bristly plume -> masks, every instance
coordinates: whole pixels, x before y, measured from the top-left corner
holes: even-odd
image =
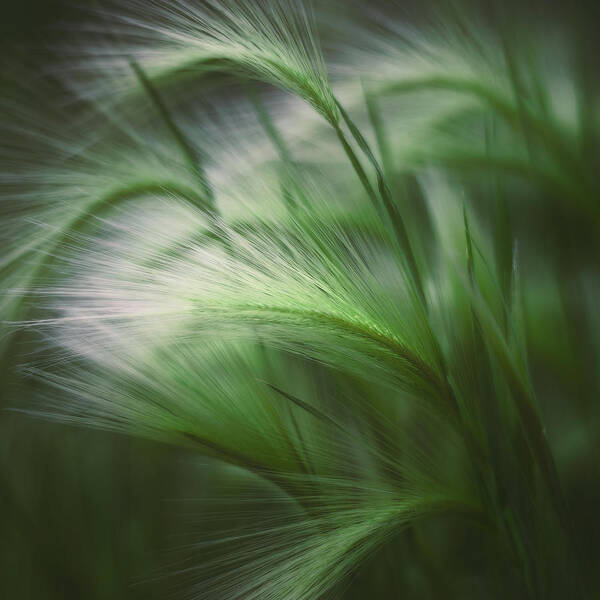
[[[194,544],[198,565],[189,569],[191,598],[232,600],[311,600],[334,597],[388,597],[585,598],[585,580],[596,577],[595,545],[586,540],[598,507],[586,497],[597,452],[600,336],[598,100],[590,65],[571,49],[568,34],[549,44],[535,27],[525,35],[484,15],[445,13],[435,26],[407,22],[394,2],[368,10],[359,2],[308,3],[301,0],[129,0],[87,13],[87,22],[60,42],[63,58],[33,84],[18,68],[0,103],[0,311],[0,387],[20,413],[160,441],[186,453],[202,473],[183,468],[180,484],[193,495],[201,487],[205,526]],[[164,496],[164,489],[140,490],[142,498]],[[34,543],[27,565],[41,562]],[[20,403],[12,390],[32,390]]]
[[[90,46],[89,39],[80,50],[80,59],[73,64],[75,76],[90,69],[94,77],[87,89],[85,79],[80,94],[103,97],[108,91],[93,87],[100,81],[123,93],[135,83],[128,72],[127,61],[133,57],[158,85],[187,78],[191,80],[217,72],[232,72],[242,77],[257,78],[295,94],[307,101],[330,122],[337,122],[339,115],[330,86],[313,20],[312,10],[309,4],[300,0],[285,0],[250,2],[239,0],[176,0],[172,2],[131,0],[127,5],[104,9],[99,14],[102,25],[91,25],[97,46]],[[116,47],[109,42],[116,34],[118,41]]]

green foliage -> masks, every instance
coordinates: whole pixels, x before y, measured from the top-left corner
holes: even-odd
[[[536,30],[522,46],[509,45],[505,31],[465,15],[416,33],[400,26],[397,15],[333,22],[327,8],[283,0],[265,2],[133,0],[109,10],[49,96],[64,94],[79,101],[67,110],[27,105],[25,89],[2,101],[13,118],[1,122],[9,143],[2,150],[2,368],[17,380],[9,404],[27,414],[167,442],[211,461],[202,470],[212,486],[202,505],[221,514],[195,546],[198,558],[189,592],[196,598],[300,600],[371,593],[378,597],[587,597],[598,562],[583,539],[589,513],[579,497],[597,450],[600,324],[595,311],[599,293],[596,93],[555,65],[570,58],[569,31],[551,48]],[[337,32],[338,77],[330,85],[315,24]],[[14,390],[29,387],[36,402],[18,403]],[[458,565],[456,557],[471,554],[476,560]]]

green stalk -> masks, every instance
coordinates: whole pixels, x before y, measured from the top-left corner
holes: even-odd
[[[495,356],[505,376],[517,413],[532,460],[537,464],[542,479],[549,494],[550,502],[558,519],[562,532],[573,554],[578,583],[582,596],[585,597],[585,587],[579,571],[577,552],[568,508],[552,452],[541,419],[535,406],[534,394],[530,384],[520,372],[510,355],[507,343],[497,324],[482,305],[483,300],[476,291],[472,289],[472,303],[479,325],[485,333],[489,347]]]
[[[216,215],[216,210],[213,193],[196,152],[192,145],[173,119],[167,107],[160,94],[142,68],[137,62],[131,59],[130,64],[132,69],[138,78],[143,88],[154,105],[157,111],[174,140],[180,148],[184,161],[189,169],[198,179],[200,183],[203,196],[210,205],[212,210]]]
[[[363,87],[365,102],[370,122],[376,137],[377,145],[381,157],[384,174],[389,178],[393,172],[392,157],[392,153],[384,129],[384,125],[375,95],[371,93],[369,93],[367,89]]]
[[[360,148],[374,167],[376,172],[379,196],[375,192],[358,158],[346,138],[339,124],[333,124],[334,129],[369,198],[383,219],[390,224],[396,241],[406,262],[411,280],[423,307],[427,307],[426,298],[417,264],[403,219],[393,201],[382,170],[378,162],[374,156],[368,144],[340,103],[336,101],[337,106],[350,132]]]
[[[531,598],[535,598],[536,580],[533,573],[533,565],[536,559],[526,549],[523,539],[523,534],[517,525],[512,508],[504,505],[501,500],[502,490],[506,485],[499,477],[498,461],[494,453],[494,445],[490,438],[488,424],[497,430],[502,426],[503,420],[497,409],[495,402],[498,395],[488,392],[492,404],[486,415],[482,414],[483,431],[488,447],[488,457],[484,457],[484,462],[474,459],[472,463],[480,490],[490,503],[496,515],[507,538],[510,547],[522,571],[528,593]],[[474,294],[479,292],[475,268],[473,244],[466,207],[463,203],[463,216],[467,257],[467,270],[469,285]],[[476,352],[480,354],[488,367],[486,347],[479,319],[473,306],[471,312],[473,343]],[[469,427],[462,416],[466,442],[469,447],[474,447],[474,440]],[[480,367],[477,373],[478,378],[483,377],[482,372],[486,368]],[[499,434],[509,437],[509,432],[500,430]],[[485,411],[486,405],[484,400],[482,407]],[[520,431],[516,434],[522,436],[524,432]],[[529,455],[528,460],[534,458]]]
[[[249,83],[247,86],[247,93],[252,103],[260,123],[277,151],[282,162],[287,166],[292,166],[294,162],[291,152],[287,146],[281,134],[275,125],[268,111],[260,98],[260,96],[253,85]]]
[[[290,188],[293,187],[297,193],[299,186],[295,185],[293,175],[297,172],[297,167],[290,151],[281,134],[277,128],[267,109],[262,102],[258,93],[253,85],[250,82],[247,86],[247,93],[252,103],[259,121],[278,154],[281,162],[285,170],[285,174],[281,178],[282,193],[287,206],[291,209],[296,208],[296,203]]]

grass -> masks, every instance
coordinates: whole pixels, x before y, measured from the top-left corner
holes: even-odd
[[[553,48],[536,28],[521,46],[465,8],[434,27],[408,28],[396,11],[332,18],[328,2],[320,8],[296,0],[131,2],[92,13],[81,43],[74,34],[50,98],[63,98],[56,109],[27,100],[27,87],[2,100],[12,118],[3,120],[2,175],[2,363],[9,406],[24,414],[178,445],[200,460],[211,493],[201,501],[209,521],[193,545],[195,559],[186,586],[192,598],[294,599],[374,597],[591,598],[597,588],[598,519],[590,498],[597,498],[594,461],[598,428],[598,275],[597,94],[565,68],[578,41],[567,27]],[[329,45],[325,60],[318,30]]]

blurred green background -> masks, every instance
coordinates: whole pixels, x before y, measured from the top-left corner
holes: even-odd
[[[20,377],[17,358],[1,366],[0,461],[0,598],[15,599],[164,599],[186,594],[188,574],[178,572],[200,559],[191,546],[200,539],[202,500],[220,471],[208,468],[190,452],[147,441],[46,422],[7,409],[29,405],[33,385]],[[461,577],[460,594],[469,589],[473,597],[484,597],[478,572],[485,550],[475,531],[457,531],[454,523],[432,523],[393,542],[366,569],[365,586],[359,573],[348,599],[369,596],[368,582],[379,576],[389,578],[391,563],[394,580],[388,582],[391,597],[437,598],[454,596],[456,591],[439,570],[439,557],[428,557],[422,546],[422,537],[459,540],[439,551],[444,560],[454,559],[450,569]],[[50,59],[45,44],[56,34],[51,28],[74,13],[63,2],[26,0],[3,7],[2,34],[2,68],[10,70],[14,56],[35,68]],[[587,532],[588,538],[579,540],[588,574],[600,569],[598,543],[600,539],[597,512],[600,496],[598,460],[592,451],[579,453],[576,445],[587,442],[556,437],[567,493],[575,509],[573,516],[578,532]],[[559,401],[579,386],[582,409],[596,415],[597,388],[585,387],[586,359],[593,366],[596,349],[585,346],[585,322],[568,334],[577,338],[570,342],[580,349],[582,361],[575,358],[573,370],[555,378],[549,377],[548,364],[543,361],[556,350],[544,348],[544,332],[531,331],[539,353],[531,356],[539,390],[545,390],[547,417],[554,432],[560,432],[562,414]],[[587,53],[592,69],[596,65],[595,18],[598,3],[576,3],[568,8],[558,2],[537,3],[532,9],[572,20],[580,35],[582,52]],[[565,275],[586,249],[564,234],[562,215],[553,213],[545,223],[533,211],[529,217],[547,246],[541,249],[573,247],[573,254],[563,265]],[[577,314],[577,281],[571,285],[565,280],[564,310]]]

